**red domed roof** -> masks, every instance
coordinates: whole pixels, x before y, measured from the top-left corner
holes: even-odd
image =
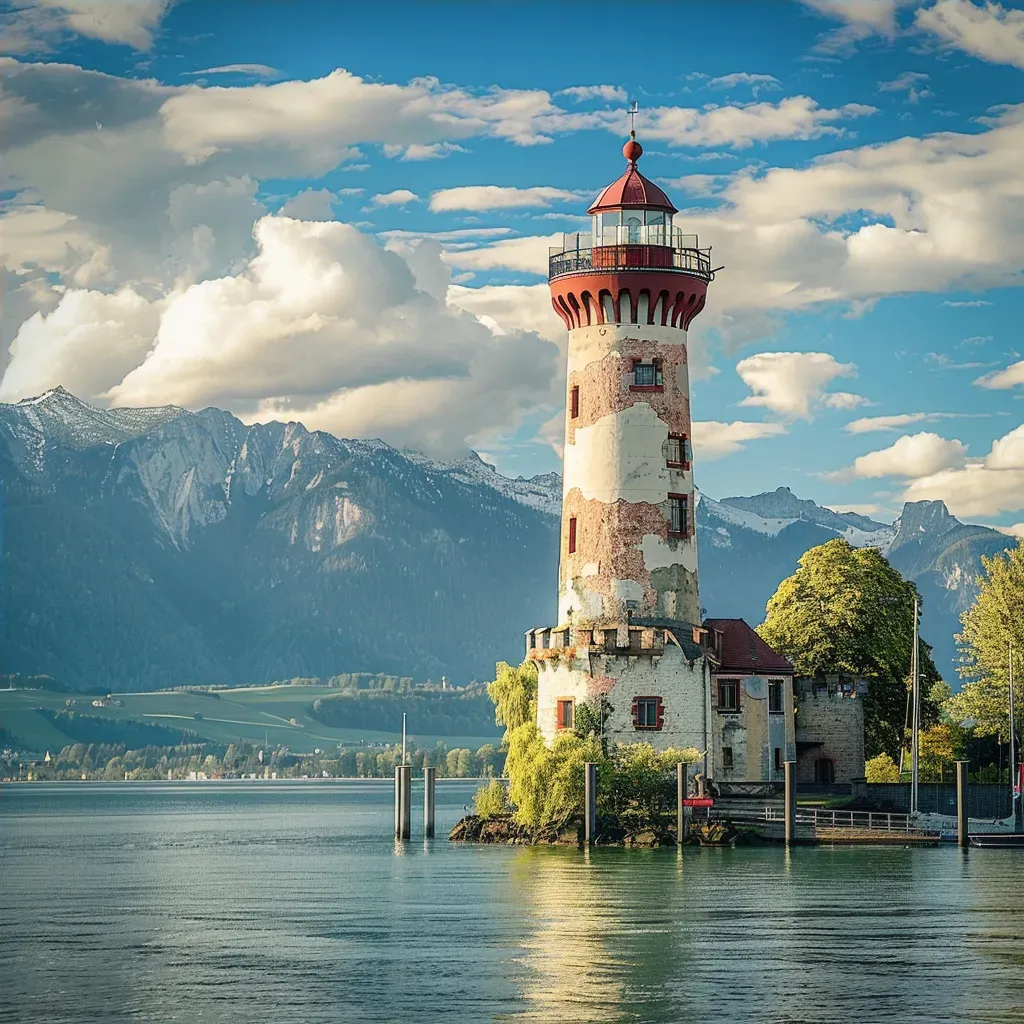
[[[607,210],[623,208],[646,208],[661,209],[673,214],[678,212],[664,191],[637,171],[637,161],[644,151],[632,135],[623,148],[623,154],[628,162],[627,170],[621,177],[604,189],[587,212],[593,214]]]

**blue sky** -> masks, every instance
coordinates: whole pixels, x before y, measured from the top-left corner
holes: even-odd
[[[714,497],[786,486],[821,503],[892,519],[905,499],[942,498],[960,517],[1024,532],[1024,340],[1020,336],[1024,250],[1024,11],[1016,6],[958,0],[826,0],[630,5],[627,19],[614,4],[371,4],[20,0],[2,5],[7,162],[0,208],[5,307],[0,343],[8,354],[0,399],[14,401],[60,384],[99,404],[219,404],[247,419],[292,418],[342,435],[375,436],[449,457],[470,444],[512,476],[559,468],[565,335],[548,302],[543,270],[550,237],[577,227],[591,197],[621,172],[627,101],[638,100],[643,172],[667,188],[689,225],[725,266],[690,334],[698,486]]]

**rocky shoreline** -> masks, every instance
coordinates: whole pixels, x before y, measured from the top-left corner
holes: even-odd
[[[487,817],[471,814],[462,818],[448,834],[451,842],[533,846],[557,846],[582,847],[584,843],[583,815],[572,817],[564,821],[533,828],[514,822],[511,813]],[[675,830],[668,825],[658,823],[632,827],[614,818],[599,817],[595,845],[648,849],[677,846]],[[755,841],[749,833],[738,831],[731,822],[702,821],[693,823],[687,845],[716,846],[732,846]]]

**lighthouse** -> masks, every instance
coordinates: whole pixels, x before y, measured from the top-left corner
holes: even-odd
[[[590,206],[591,232],[569,235],[548,256],[552,305],[568,330],[568,350],[563,497],[558,584],[558,623],[527,632],[527,657],[538,663],[538,725],[549,742],[563,729],[571,729],[584,704],[605,735],[622,742],[648,740],[658,747],[709,747],[710,671],[702,638],[696,549],[687,330],[704,307],[713,277],[710,248],[700,249],[696,235],[687,234],[668,195],[637,169],[643,151],[633,132],[623,148],[626,169]]]

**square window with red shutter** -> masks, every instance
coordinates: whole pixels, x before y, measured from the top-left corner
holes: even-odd
[[[567,729],[572,729],[574,726],[574,699],[568,698],[557,700],[557,717],[556,728],[560,730]]]
[[[634,727],[639,730],[659,730],[663,729],[664,713],[663,702],[661,696],[642,696],[634,699],[633,706],[633,713]]]

